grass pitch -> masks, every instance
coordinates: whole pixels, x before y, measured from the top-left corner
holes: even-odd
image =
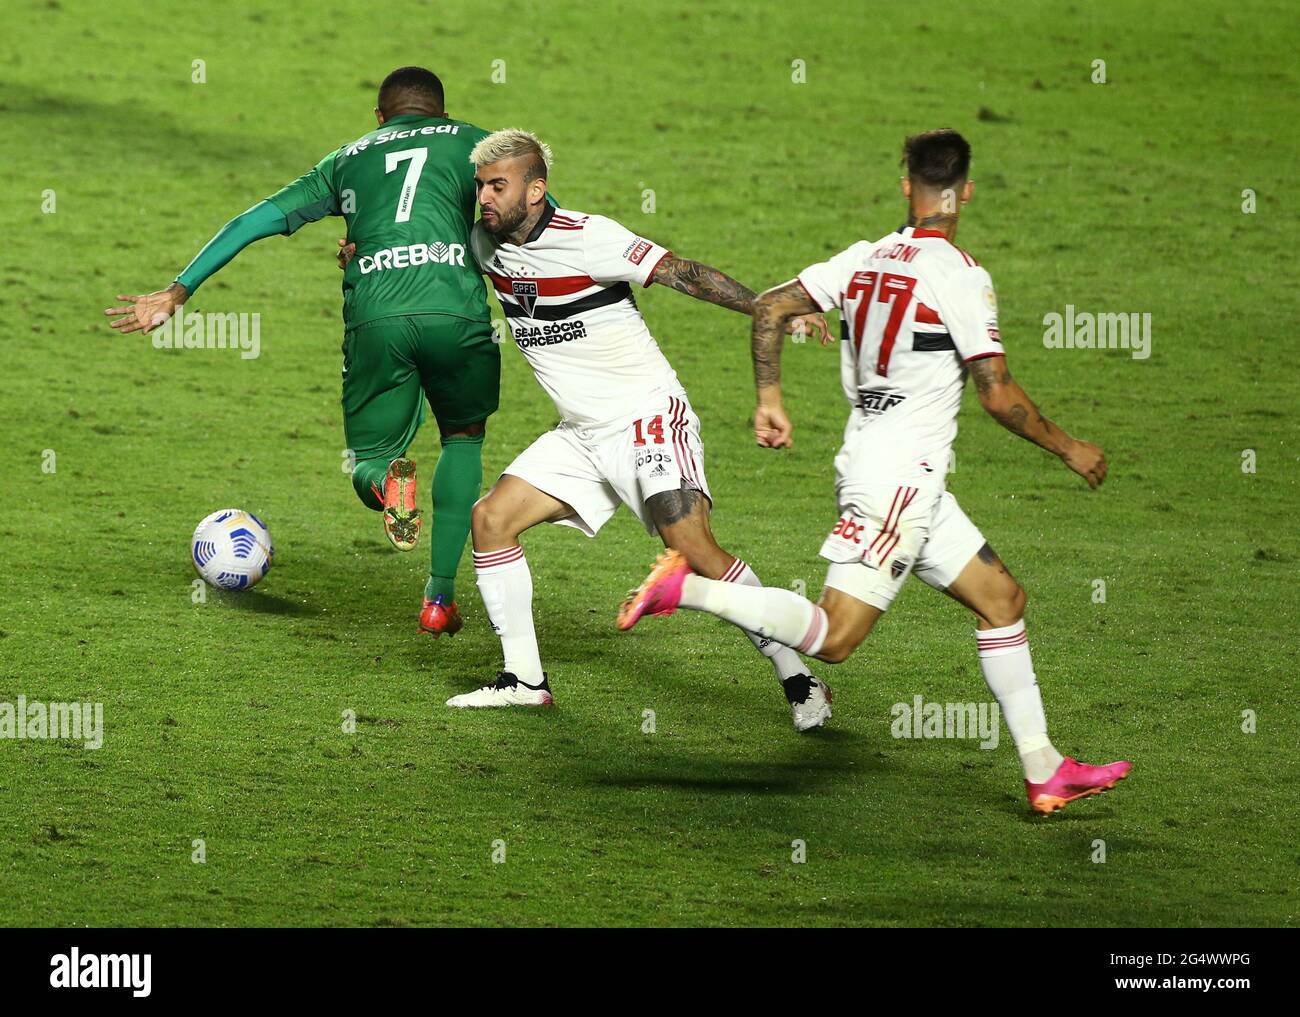
[[[1,44],[6,178],[0,288],[6,320],[0,406],[9,453],[0,508],[0,700],[103,702],[105,744],[0,740],[0,922],[18,925],[466,924],[1295,925],[1297,917],[1295,823],[1297,478],[1295,284],[1296,15],[1283,4],[1188,2],[893,5],[740,3],[387,5],[372,15],[344,3],[204,5],[19,1]],[[1111,479],[1095,494],[1043,453],[999,429],[968,396],[950,487],[1029,591],[1028,626],[1055,744],[1088,760],[1134,759],[1134,775],[1116,791],[1043,821],[1028,816],[1011,740],[990,752],[969,741],[891,738],[893,703],[987,701],[968,616],[916,582],[850,663],[820,670],[837,692],[827,730],[798,737],[768,665],[726,625],[697,614],[617,634],[612,614],[656,549],[626,512],[593,542],[555,526],[527,534],[539,638],[559,705],[548,712],[451,713],[442,700],[492,677],[499,660],[466,560],[459,581],[470,624],[453,642],[417,636],[415,618],[428,553],[394,554],[341,471],[339,284],[331,222],[255,245],[204,287],[187,310],[260,312],[262,353],[154,350],[148,338],[114,336],[99,313],[118,293],[164,286],[219,225],[370,127],[376,83],[400,63],[431,65],[447,82],[449,112],[483,125],[533,128],[556,148],[554,190],[566,206],[602,213],[759,288],[903,219],[895,161],[906,132],[953,125],[973,140],[977,189],[959,239],[994,276],[1012,370],[1051,417],[1109,453]],[[771,584],[821,586],[818,546],[835,518],[831,466],[844,416],[834,350],[792,345],[784,361],[797,446],[785,455],[752,446],[746,322],[657,287],[638,299],[702,418],[718,538]],[[224,505],[256,511],[276,537],[276,568],[255,592],[193,603],[187,538],[201,516]],[[1152,355],[1044,348],[1043,316],[1066,308],[1152,314]],[[489,426],[490,478],[556,416],[516,350],[506,350],[503,408]],[[428,477],[437,437],[427,429],[413,451]]]

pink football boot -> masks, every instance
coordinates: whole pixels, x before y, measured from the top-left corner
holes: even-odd
[[[629,630],[644,614],[669,616],[678,608],[684,579],[692,573],[684,556],[678,551],[670,549],[660,554],[652,570],[640,587],[631,592],[620,608],[618,616],[618,627],[622,630]]]
[[[1049,814],[1077,799],[1101,793],[1112,788],[1129,774],[1132,764],[1126,760],[1099,766],[1083,764],[1070,757],[1064,757],[1063,761],[1049,780],[1040,784],[1033,783],[1026,779],[1025,783],[1031,808],[1036,812]]]

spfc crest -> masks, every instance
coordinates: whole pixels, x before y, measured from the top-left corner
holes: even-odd
[[[526,316],[532,317],[535,308],[538,295],[538,286],[535,281],[519,280],[512,280],[512,293]]]

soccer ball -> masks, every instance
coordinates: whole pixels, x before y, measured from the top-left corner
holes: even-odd
[[[244,590],[256,585],[266,574],[272,565],[274,550],[269,530],[255,515],[238,509],[225,509],[210,514],[197,525],[192,538],[192,559],[198,573],[208,585],[227,590]]]

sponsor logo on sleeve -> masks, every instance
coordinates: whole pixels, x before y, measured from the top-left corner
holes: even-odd
[[[626,249],[623,256],[632,263],[639,265],[650,250],[652,246],[651,242],[639,238]]]

